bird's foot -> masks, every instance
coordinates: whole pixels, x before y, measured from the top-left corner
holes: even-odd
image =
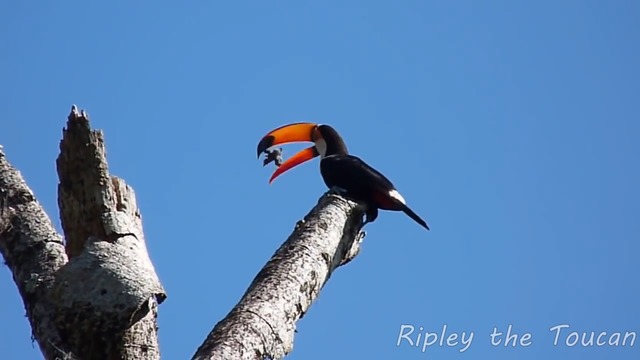
[[[375,221],[378,216],[378,210],[379,209],[374,206],[369,205],[365,213],[366,217],[364,222],[362,226]]]

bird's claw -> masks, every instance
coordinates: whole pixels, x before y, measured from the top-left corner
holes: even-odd
[[[365,220],[362,226],[366,225],[366,224],[374,222],[378,216],[379,211],[378,210],[375,206],[372,206],[370,205],[365,214],[366,216]]]

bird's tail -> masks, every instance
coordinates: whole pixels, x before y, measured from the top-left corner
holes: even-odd
[[[402,211],[410,217],[415,221],[428,230],[430,230],[430,229],[426,222],[421,218],[407,206],[405,205],[402,210]]]

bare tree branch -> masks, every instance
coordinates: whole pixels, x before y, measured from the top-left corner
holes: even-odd
[[[90,130],[88,116],[73,106],[60,146],[61,152],[57,160],[59,180],[58,199],[66,247],[18,171],[8,163],[0,145],[0,251],[11,271],[24,303],[33,333],[46,359],[160,359],[156,325],[158,305],[167,297],[147,253],[140,214],[133,190],[120,179],[109,175],[102,132]],[[292,234],[256,277],[236,307],[216,325],[195,355],[193,359],[248,359],[281,358],[292,351],[296,323],[307,311],[334,270],[357,256],[364,234],[361,230],[364,206],[330,191],[321,197],[318,203],[296,227]]]
[[[68,119],[67,126],[63,131],[63,138],[60,144],[60,153],[56,161],[58,174],[60,182],[58,186],[58,201],[60,212],[61,223],[65,236],[66,250],[69,257],[73,258],[81,253],[89,236],[95,236],[105,240],[107,236],[102,220],[102,215],[109,212],[111,207],[118,207],[122,205],[117,198],[116,187],[109,186],[110,178],[108,171],[103,134],[99,131],[91,131],[88,118],[84,112],[80,113],[74,105]]]
[[[299,221],[292,235],[286,240],[256,277],[243,297],[227,316],[216,325],[193,357],[194,360],[215,359],[279,359],[292,351],[296,323],[307,311],[334,270],[339,266],[347,263],[358,254],[364,234],[361,230],[364,206],[329,192],[320,198],[318,203],[303,220]]]
[[[38,342],[46,359],[65,358],[59,350],[63,340],[53,318],[53,305],[49,300],[48,295],[54,284],[56,273],[67,261],[62,240],[54,228],[51,222],[18,171],[9,164],[0,147],[0,252],[13,275],[14,281],[22,298],[31,327],[33,336]]]
[[[4,202],[0,204],[0,250],[12,271],[21,294],[36,337],[46,359],[159,359],[159,350],[157,340],[157,305],[167,297],[147,253],[142,227],[142,221],[133,190],[120,179],[109,175],[102,132],[90,130],[88,116],[73,106],[60,147],[61,151],[57,163],[60,182],[58,191],[60,212],[67,245],[68,262],[60,237],[54,231],[50,221],[16,171],[0,156],[0,190]]]

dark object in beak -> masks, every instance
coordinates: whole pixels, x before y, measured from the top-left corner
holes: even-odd
[[[314,123],[308,123],[296,123],[285,125],[271,131],[260,140],[257,149],[257,154],[259,159],[261,153],[265,152],[267,154],[264,165],[274,161],[278,167],[268,182],[270,183],[277,177],[288,170],[313,158],[320,155],[314,145],[298,152],[293,156],[285,161],[280,157],[281,151],[277,151],[274,155],[274,151],[269,151],[270,148],[276,145],[298,142],[314,142],[314,135],[317,130],[318,125]]]
[[[272,162],[274,162],[277,167],[278,167],[282,164],[283,160],[282,155],[282,148],[277,148],[272,150],[268,150],[268,148],[262,151],[266,154],[265,158],[263,162],[263,166],[265,166]]]

